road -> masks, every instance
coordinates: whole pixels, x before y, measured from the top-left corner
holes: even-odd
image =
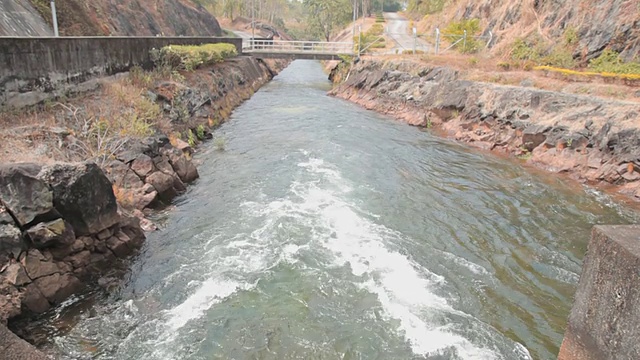
[[[384,16],[387,21],[387,35],[394,43],[394,47],[389,51],[392,53],[401,52],[405,50],[413,50],[415,42],[416,49],[426,52],[431,48],[423,39],[418,39],[415,41],[412,33],[409,27],[409,21],[403,16],[397,13],[384,13]]]

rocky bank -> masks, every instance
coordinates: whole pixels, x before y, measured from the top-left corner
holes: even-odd
[[[155,226],[144,217],[149,212],[170,202],[176,196],[185,192],[187,184],[198,178],[198,170],[190,158],[195,149],[185,141],[170,137],[158,129],[155,136],[128,142],[113,155],[96,163],[91,161],[67,163],[52,158],[44,165],[33,163],[0,163],[0,331],[12,335],[0,338],[0,349],[14,349],[16,358],[42,358],[39,353],[4,328],[8,320],[46,312],[72,295],[111,279],[104,277],[120,259],[126,258],[140,248],[145,239],[144,230],[154,230]],[[174,133],[204,129],[203,138],[211,138],[211,131],[227,118],[232,110],[273,77],[288,62],[272,62],[268,64],[249,57],[238,57],[210,68],[187,74],[181,82],[159,81],[147,95],[163,108],[162,117],[169,122]],[[51,136],[40,138],[37,145],[71,151],[78,140],[73,129],[56,128],[42,130]]]
[[[331,77],[337,84],[330,94],[359,104],[369,109],[393,116],[412,125],[429,128],[460,141],[482,148],[515,155],[529,163],[556,173],[566,173],[577,179],[592,185],[612,185],[620,192],[640,201],[640,104],[520,87],[459,80],[457,71],[444,67],[436,67],[407,62],[384,62],[373,60],[363,60],[352,66],[343,63],[332,71]]]

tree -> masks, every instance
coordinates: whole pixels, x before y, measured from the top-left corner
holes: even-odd
[[[353,13],[353,8],[349,0],[306,0],[304,4],[307,9],[308,15],[308,26],[311,33],[329,42],[331,34],[334,30],[349,23]]]

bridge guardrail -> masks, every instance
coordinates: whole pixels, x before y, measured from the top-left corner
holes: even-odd
[[[244,47],[243,51],[256,53],[265,52],[297,53],[322,54],[352,55],[354,53],[353,48],[353,43],[349,42],[332,42],[310,41],[297,41],[275,40],[249,40],[247,46]]]

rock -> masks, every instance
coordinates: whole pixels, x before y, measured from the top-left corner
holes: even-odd
[[[15,226],[6,224],[7,225],[0,225],[0,253],[9,254],[13,254],[13,258],[17,258],[21,252],[25,247],[22,239],[22,235],[19,229]]]
[[[131,168],[140,178],[144,178],[155,170],[155,167],[152,158],[144,154],[140,154],[131,164]]]
[[[45,297],[41,292],[36,284],[32,283],[27,286],[25,290],[24,295],[22,302],[26,307],[30,311],[36,313],[42,313],[48,310],[51,306]]]
[[[68,262],[75,268],[79,268],[84,267],[90,264],[91,260],[91,253],[89,250],[85,250],[78,253],[74,255],[68,257],[63,260],[67,262]]]
[[[551,129],[545,126],[529,125],[524,131],[522,137],[523,146],[526,150],[530,152],[532,151],[546,140],[546,133]]]
[[[98,233],[96,236],[98,239],[99,240],[104,240],[112,236],[113,235],[113,231],[109,228],[107,228]]]
[[[41,221],[48,221],[59,217],[53,206],[53,194],[45,182],[36,177],[41,168],[39,165],[31,164],[6,164],[0,166],[0,200],[17,221],[19,226],[28,226],[37,219]]]
[[[520,82],[520,86],[525,87],[533,87],[534,85],[534,84],[533,80],[529,79],[524,79]]]
[[[173,146],[178,150],[183,153],[193,154],[193,148],[186,142],[180,139],[175,139],[172,143]]]
[[[4,278],[9,284],[16,286],[23,286],[27,284],[31,283],[31,279],[27,275],[25,270],[20,263],[11,263],[4,271],[0,276],[0,280]]]
[[[44,223],[40,223],[28,229],[26,233],[31,240],[35,247],[39,249],[56,246],[67,246],[75,241],[75,235],[73,229],[69,223],[67,223],[62,219],[58,219],[53,221]]]
[[[110,237],[106,242],[107,247],[119,258],[124,258],[129,255],[131,251],[125,242],[121,241],[119,238],[115,237]]]
[[[0,324],[6,324],[7,320],[21,314],[22,302],[23,295],[13,286],[6,283],[0,283]],[[0,336],[0,348],[2,348],[2,339]]]
[[[588,159],[588,164],[586,165],[590,168],[594,169],[598,169],[602,164],[602,159],[596,156],[593,156]]]
[[[58,303],[75,293],[78,292],[82,285],[78,278],[70,274],[61,275],[56,273],[49,276],[38,279],[34,282],[44,297],[51,303]]]
[[[16,225],[13,219],[9,213],[8,212],[5,206],[0,202],[0,225]]]
[[[2,325],[0,325],[0,349],[2,349],[2,360],[46,360],[50,358],[40,351],[33,345],[22,339]],[[0,308],[2,308],[2,304],[0,302]]]
[[[142,212],[138,210],[134,210],[133,214],[138,220],[139,218],[139,227],[146,232],[151,232],[157,230],[157,226],[150,220],[146,218]]]
[[[170,198],[174,197],[178,194],[174,189],[174,179],[172,176],[165,173],[161,171],[157,171],[150,175],[146,178],[146,182],[154,187],[159,195],[164,198]]]
[[[51,275],[60,272],[58,268],[54,263],[50,261],[46,261],[46,259],[39,251],[34,249],[30,249],[25,256],[22,257],[21,262],[25,269],[30,279],[35,280],[42,277]]]
[[[184,183],[189,183],[193,181],[199,177],[198,171],[195,165],[182,154],[178,153],[172,151],[168,153],[169,161],[172,167],[175,172]]]
[[[117,223],[120,219],[117,210],[118,206],[109,180],[97,165],[93,163],[84,163],[75,165],[66,164],[47,167],[40,172],[39,177],[46,180],[50,185],[53,191],[53,201],[56,209],[72,226],[77,235],[85,235],[99,232]]]
[[[154,159],[154,163],[155,165],[158,170],[163,172],[166,174],[171,175],[175,174],[174,170],[169,161],[167,156],[163,154],[163,155],[155,157]]]
[[[145,184],[135,172],[129,168],[129,166],[124,163],[120,161],[114,160],[105,166],[105,170],[108,176],[112,183],[118,187],[125,189],[137,189],[143,187]]]

